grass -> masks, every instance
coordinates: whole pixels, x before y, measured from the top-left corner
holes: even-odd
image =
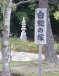
[[[12,76],[38,76],[38,62],[36,61],[32,61],[30,62],[11,62],[10,65],[11,73],[12,71]],[[37,48],[37,47],[34,43],[33,41],[21,41],[20,39],[16,38],[12,38],[8,39],[10,40],[10,48],[11,50],[21,52],[19,51],[23,52],[21,51],[25,52],[29,52],[38,53]],[[57,71],[51,71],[52,70],[57,69],[59,69],[59,65],[54,66],[52,65],[47,65],[43,60],[42,65],[42,76],[59,76],[59,72]],[[55,43],[55,48],[57,53],[59,54],[59,43]],[[0,60],[0,71],[2,71],[2,64]],[[1,40],[0,42],[0,50],[1,48]],[[47,70],[51,70],[50,71],[46,71]]]
[[[19,74],[21,74],[21,76],[33,76],[38,76],[38,62],[36,61],[33,61],[29,62],[11,62],[10,67],[11,65],[11,71],[16,74],[18,74],[17,76],[20,76]],[[59,76],[59,72],[53,71],[54,72],[50,71],[43,71],[50,68],[51,70],[57,68],[58,70],[59,66],[59,65],[53,65],[55,66],[51,65],[48,65],[44,62],[42,62],[42,76]]]
[[[49,73],[51,72],[45,72],[47,73],[43,73],[42,76],[59,76],[59,73],[57,72]],[[37,73],[33,73],[23,74],[16,73],[18,74],[15,74],[15,76],[38,76],[38,74]],[[13,76],[14,76],[14,75],[13,74]]]
[[[59,76],[59,72],[45,72],[47,73],[43,73],[42,76]]]
[[[10,67],[12,75],[13,76],[38,76],[38,61],[34,61],[24,62],[18,61],[20,62],[13,61],[10,63]],[[59,76],[59,71],[45,71],[45,70],[49,69],[53,70],[51,69],[59,69],[59,65],[50,65],[46,64],[43,60],[42,65],[42,76]],[[0,71],[2,70],[1,67],[2,69],[2,64],[0,60]],[[0,74],[0,76],[1,76],[1,75]]]
[[[14,37],[15,38],[10,38],[9,41],[10,44],[9,45],[10,50],[14,51],[23,52],[32,52],[35,53],[33,52],[37,53],[38,51],[37,52],[37,47],[34,43],[33,41],[22,41],[18,38]],[[1,39],[0,41],[0,51],[1,49]]]
[[[59,54],[59,43],[55,43],[55,46],[54,44],[57,54]]]
[[[10,50],[14,51],[23,52],[27,52],[38,53],[37,47],[34,42],[35,41],[28,41],[30,40],[25,41],[21,41],[19,38],[13,37],[15,38],[11,38],[9,39],[10,43]],[[57,54],[59,54],[59,43],[56,43],[54,44]],[[0,41],[0,51],[1,49],[1,39]],[[44,52],[43,51],[43,53],[44,53]]]
[[[37,53],[37,46],[35,45],[33,41],[21,41],[20,39],[14,38],[10,38],[10,49],[16,51],[17,51],[21,52],[19,51],[24,52],[33,52]]]

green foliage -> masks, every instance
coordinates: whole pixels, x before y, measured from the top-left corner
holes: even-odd
[[[56,52],[58,55],[59,53],[59,43],[55,43],[54,48],[55,46]]]
[[[38,53],[37,47],[33,41],[22,41],[19,39],[15,37],[14,38],[10,38],[10,46],[11,50],[17,51],[21,52],[19,51],[23,52],[21,51],[25,52],[29,52]],[[59,54],[59,43],[55,43],[54,46],[56,50],[57,54]],[[44,51],[44,50],[43,49],[43,51]]]
[[[16,11],[16,16],[17,18],[20,22],[21,24],[23,17],[25,17],[27,22],[28,22],[29,19],[28,16],[27,12],[23,11],[18,11],[17,13]]]
[[[49,4],[49,14],[52,15],[53,15],[57,8],[57,7],[51,4]]]
[[[16,6],[15,3],[12,3],[12,11],[15,11],[16,10]]]
[[[36,6],[36,4],[34,0],[30,0],[29,8],[32,10],[34,10]]]
[[[22,22],[23,15],[26,18],[26,23],[28,24],[26,26],[27,27],[27,30],[26,31],[27,31],[27,35],[29,39],[29,37],[33,39],[34,38],[34,19],[36,18],[34,16],[35,16],[35,8],[37,8],[38,7],[38,2],[36,2],[35,0],[30,0],[30,2],[29,3],[22,4],[17,6],[16,11],[14,11],[12,12],[13,14],[12,14],[12,18],[13,20],[11,20],[11,29],[13,29],[11,30],[11,33],[13,33],[13,35],[20,36],[20,33],[21,33],[21,22]],[[55,1],[54,1],[54,4],[53,3],[49,3],[49,12],[50,12],[50,15],[54,15],[54,12],[59,8],[57,7],[58,5],[57,6],[55,5]],[[17,0],[17,1],[15,0],[15,3],[19,2],[19,0]],[[15,19],[13,19],[13,16],[16,16],[14,17]],[[15,19],[18,19],[15,21]],[[19,30],[18,29],[19,28]],[[13,31],[13,30],[15,30]],[[18,21],[17,21],[18,20]],[[17,21],[17,22],[16,21]]]
[[[16,14],[14,10],[11,15],[11,24],[10,28],[12,36],[18,36],[19,33],[21,28],[19,24],[19,21],[17,17],[16,18]]]
[[[34,43],[33,41],[21,41],[20,39],[14,38],[10,38],[10,49],[14,51],[23,52],[33,52],[37,53],[37,47]]]
[[[57,20],[59,20],[59,11],[56,11],[54,14],[54,18]]]
[[[34,18],[35,14],[35,8],[39,7],[38,6],[38,2],[34,0],[30,0],[30,2],[28,3],[21,4],[16,7],[17,6],[15,4],[20,1],[18,0],[14,0],[12,5],[12,9],[11,22],[11,33],[14,37],[15,36],[19,37],[21,32],[21,24],[23,16],[27,19],[26,20],[27,26],[26,24],[27,30],[26,29],[27,33],[28,39],[29,37],[33,39],[34,37],[34,22],[35,16]],[[59,2],[56,3],[54,0],[53,1],[54,3],[52,3],[50,2],[49,5],[49,9],[50,15],[54,15],[54,18],[58,20],[59,18],[59,12],[55,10],[59,9],[58,8],[58,4],[57,3]],[[0,27],[2,27],[2,17],[1,8],[0,11]],[[7,1],[9,0],[5,0],[5,4],[7,4]],[[48,1],[51,1],[53,0],[50,0]],[[21,1],[23,0],[19,0]],[[1,7],[1,3],[0,5]],[[24,1],[25,1],[26,0],[24,0]],[[58,0],[56,0],[56,1],[57,1]]]
[[[28,24],[26,26],[27,27],[27,30],[26,31],[27,31],[27,36],[33,39],[34,36],[34,14],[35,14],[35,9],[37,6],[36,6],[36,3],[34,2],[34,0],[28,3],[23,4],[17,7],[16,11],[14,11],[12,12],[12,16],[11,16],[11,33],[13,33],[14,35],[16,35],[16,36],[20,36],[20,33],[21,33],[21,23],[22,23],[22,19],[24,17],[26,18],[26,23]],[[17,19],[15,22],[15,19]],[[16,31],[17,33],[14,32]],[[19,28],[19,30],[17,28]],[[20,21],[18,22],[18,21]],[[13,26],[13,25],[15,25]],[[13,19],[14,18],[14,19]],[[18,20],[18,21],[17,20]],[[17,22],[16,21],[17,21]],[[14,30],[14,31],[13,30]],[[19,31],[19,32],[18,31]]]
[[[18,38],[16,37],[12,38],[12,36],[9,41],[10,41],[10,49],[11,51],[15,51],[18,52],[16,51],[21,52],[27,52],[38,53],[37,47],[33,41],[22,41]],[[56,53],[59,54],[59,43],[55,43],[54,46],[56,50]],[[0,42],[0,51],[1,49],[1,40]],[[43,48],[43,52],[44,54],[44,50]]]
[[[59,5],[57,5],[57,9],[55,10],[53,14],[55,19],[58,20],[59,20]]]

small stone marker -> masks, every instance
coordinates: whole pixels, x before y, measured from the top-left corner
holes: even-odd
[[[47,33],[46,35],[47,29],[47,8],[37,8],[35,11],[35,44],[39,45],[38,46],[39,54],[39,75],[37,76],[42,76],[42,73],[41,62],[42,48],[43,45],[47,43],[46,40],[47,42],[46,36],[47,38]]]
[[[26,39],[27,41],[26,30],[26,23],[25,18],[24,16],[22,22],[22,26],[21,30],[22,30],[21,34],[20,39],[25,41]]]

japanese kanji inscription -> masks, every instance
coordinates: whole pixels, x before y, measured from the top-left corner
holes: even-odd
[[[47,39],[46,41],[47,35],[46,36],[47,26],[47,8],[37,8],[35,11],[35,43],[38,44],[46,44],[46,43]]]

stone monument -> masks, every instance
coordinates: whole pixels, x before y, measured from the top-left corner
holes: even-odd
[[[22,22],[22,26],[21,30],[22,30],[21,34],[20,39],[25,41],[26,39],[27,41],[26,30],[26,23],[25,18],[24,16]]]

